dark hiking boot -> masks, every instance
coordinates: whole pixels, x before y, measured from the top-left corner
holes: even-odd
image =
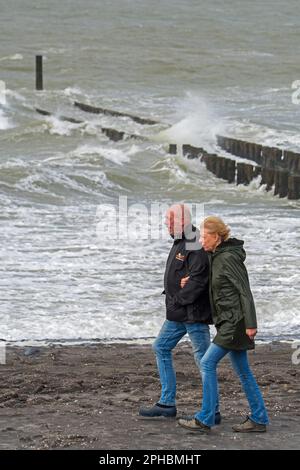
[[[220,412],[216,412],[215,415],[215,425],[220,425],[222,420],[222,418]],[[177,418],[179,421],[179,419],[190,420],[194,419],[194,415],[183,415]]]
[[[180,419],[178,420],[178,424],[186,429],[191,430],[189,431],[194,431],[206,434],[210,432],[211,430],[212,429],[208,426],[207,426],[195,418],[191,418],[193,419]]]
[[[150,407],[141,407],[139,411],[139,415],[145,417],[161,417],[159,416],[168,417],[176,417],[177,409],[176,411],[176,406],[172,406],[168,407],[160,405],[161,404],[156,403],[154,406]]]
[[[222,420],[222,418],[220,412],[216,412],[215,415],[215,425],[220,425]]]
[[[245,421],[243,423],[236,425],[232,426],[233,431],[238,432],[244,433],[251,432],[266,432],[267,429],[265,424],[259,424],[252,421],[248,416]]]

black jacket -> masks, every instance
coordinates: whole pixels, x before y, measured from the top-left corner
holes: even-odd
[[[191,225],[185,229],[186,236],[183,234],[181,239],[175,239],[167,260],[164,278],[164,293],[166,296],[166,313],[167,319],[173,321],[195,323],[193,322],[212,323],[211,310],[210,306],[208,285],[209,279],[209,265],[207,253],[201,247],[199,243],[199,231]],[[191,277],[184,288],[179,287],[181,279],[187,275]]]

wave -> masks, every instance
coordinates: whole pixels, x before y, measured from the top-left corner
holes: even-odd
[[[278,147],[291,150],[300,150],[300,135],[291,131],[275,129],[252,122],[247,119],[241,120],[229,120],[223,122],[223,130],[224,134],[231,137],[245,140],[272,147]]]
[[[81,129],[84,125],[84,123],[71,123],[67,121],[62,120],[55,116],[49,116],[44,118],[45,122],[44,129],[49,131],[50,134],[55,135],[66,136],[70,136],[74,130]]]
[[[193,93],[187,93],[185,99],[177,102],[175,116],[177,118],[177,122],[167,129],[162,131],[158,134],[157,138],[170,143],[185,144],[189,144],[206,148],[208,152],[215,143],[217,134],[222,133],[223,125],[222,121],[217,116],[216,112],[204,97]]]
[[[0,130],[6,130],[14,127],[14,125],[10,118],[6,116],[6,115],[2,109],[0,109]]]
[[[128,134],[136,134],[147,138],[151,141],[193,145],[203,147],[209,152],[215,150],[216,134],[226,135],[271,146],[278,146],[295,150],[300,149],[300,140],[299,133],[282,129],[280,130],[262,125],[245,118],[238,119],[223,115],[207,98],[196,93],[187,92],[184,99],[173,100],[172,124],[168,128],[154,132],[150,129],[133,122],[129,119],[104,115],[94,115],[82,112],[73,106],[74,100],[79,98],[88,102],[99,102],[99,98],[88,94],[78,86],[74,85],[61,90],[46,91],[39,97],[39,101],[43,102],[44,108],[54,112],[53,116],[40,118],[45,124],[44,131],[53,135],[72,136],[76,133],[83,135],[99,135],[102,128],[113,128]],[[20,114],[30,111],[34,111],[31,95],[25,96],[19,92],[7,89],[6,96],[9,101],[5,115],[2,119],[1,130],[12,126],[11,122],[17,122]],[[79,124],[70,123],[59,119],[59,114],[77,118],[83,122]],[[12,118],[8,121],[8,109]],[[59,110],[56,108],[59,101]],[[165,121],[162,115],[161,122]],[[161,124],[162,129],[166,124]],[[40,102],[38,107],[42,107]]]
[[[265,196],[265,188],[261,186],[258,178],[248,186],[230,185],[210,174],[199,160],[189,160],[179,155],[169,155],[167,143],[187,143],[205,148],[210,153],[220,152],[216,147],[216,133],[252,136],[251,140],[258,141],[259,131],[263,137],[273,139],[275,133],[270,133],[270,129],[260,127],[248,122],[229,121],[219,118],[214,108],[203,97],[189,93],[184,100],[176,102],[175,123],[167,129],[151,136],[145,141],[124,140],[113,144],[100,132],[104,120],[113,119],[128,127],[128,122],[120,118],[103,116],[86,120],[80,123],[73,123],[59,119],[58,115],[45,116],[33,115],[34,108],[22,116],[24,126],[19,122],[17,130],[7,134],[7,141],[24,142],[26,157],[22,156],[14,169],[14,160],[9,161],[13,168],[1,172],[0,183],[4,194],[12,193],[24,198],[41,195],[49,195],[64,199],[77,193],[84,195],[109,195],[114,197],[121,191],[141,198],[145,194],[150,197],[156,196],[165,200],[167,191],[175,197],[185,197],[185,192],[190,199],[197,198],[200,190],[202,199],[208,193],[207,199],[224,199],[220,194],[224,192],[227,200],[239,197],[243,200],[249,196],[262,200]],[[6,110],[13,110],[10,102],[4,112],[0,113],[0,128],[6,129],[13,124]],[[19,104],[18,111],[29,105],[29,100],[25,96],[9,92],[12,99],[16,98]],[[61,100],[61,94],[50,93],[42,98],[48,103]],[[60,105],[63,115],[72,115],[69,109]],[[269,192],[266,199],[273,197],[273,192]],[[59,135],[62,139],[54,139],[52,135]],[[66,93],[81,91],[70,89]],[[32,120],[26,127],[29,116]]]
[[[10,60],[14,61],[19,60],[23,60],[23,55],[19,53],[14,53],[16,54],[13,54],[9,56],[7,56],[0,58],[0,62],[3,61]]]
[[[64,89],[64,94],[68,97],[78,96],[79,95],[85,97],[87,96],[83,90],[79,87],[75,86],[69,86]]]
[[[110,181],[104,171],[100,169],[94,171],[87,168],[73,168],[69,165],[57,165],[57,158],[52,161],[44,162],[37,164],[31,161],[25,162],[19,159],[10,161],[5,164],[1,165],[0,182],[1,193],[5,195],[13,196],[21,198],[34,198],[38,200],[42,196],[54,197],[64,201],[67,197],[78,194],[94,196],[92,195],[107,194],[108,190],[113,191],[117,189],[117,185]],[[45,202],[44,197],[39,200]],[[65,158],[62,154],[61,158]]]
[[[119,149],[109,148],[103,146],[99,146],[84,144],[86,145],[81,145],[71,152],[72,155],[81,157],[87,155],[97,155],[102,157],[105,159],[109,160],[114,163],[121,165],[124,163],[129,162],[130,160],[129,156],[123,151]]]

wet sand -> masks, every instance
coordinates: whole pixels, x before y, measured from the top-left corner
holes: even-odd
[[[154,403],[159,397],[160,386],[154,357],[150,345],[124,344],[104,344],[73,346],[52,346],[41,348],[37,351],[23,347],[9,347],[7,353],[7,364],[0,367],[0,449],[118,449],[125,450],[142,449],[154,450],[254,449],[300,449],[300,365],[293,365],[291,357],[294,351],[289,344],[274,343],[258,346],[255,352],[249,352],[249,358],[268,407],[271,423],[266,434],[237,434],[232,432],[231,426],[242,420],[248,409],[246,401],[238,380],[226,358],[221,364],[218,373],[220,385],[222,424],[214,428],[209,436],[192,433],[180,427],[175,419],[157,418],[149,420],[138,416],[139,406]],[[175,349],[174,356],[178,385],[178,414],[193,413],[199,408],[201,401],[201,391],[199,375],[195,365],[189,343],[182,343]]]

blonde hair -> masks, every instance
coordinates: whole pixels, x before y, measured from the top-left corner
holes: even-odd
[[[216,233],[221,237],[222,241],[224,241],[228,240],[230,233],[230,228],[225,224],[221,218],[213,216],[210,216],[205,218],[201,225],[200,229],[205,228],[210,234]]]

